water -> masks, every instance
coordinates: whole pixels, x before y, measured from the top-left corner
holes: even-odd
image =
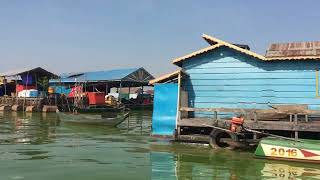
[[[46,114],[0,113],[0,180],[15,179],[39,180],[74,179],[78,180],[123,179],[137,180],[150,179],[238,179],[320,179],[320,165],[254,159],[251,152],[237,152],[226,150],[212,150],[207,146],[175,143],[150,137],[151,121],[151,111],[140,112],[133,112],[128,120],[123,123],[117,128],[113,128],[102,126],[93,126],[69,124],[57,121],[56,114]]]

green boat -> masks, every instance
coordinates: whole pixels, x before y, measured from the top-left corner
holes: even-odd
[[[308,140],[304,139],[294,140],[295,139],[290,140],[286,139],[273,138],[267,137],[269,138],[264,138],[260,141],[258,146],[255,152],[256,157],[262,158],[282,160],[297,161],[307,162],[320,163],[320,141],[318,140]]]

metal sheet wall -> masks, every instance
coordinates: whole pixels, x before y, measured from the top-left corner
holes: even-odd
[[[154,105],[152,121],[152,134],[155,135],[173,135],[175,130],[176,124],[177,105],[178,91],[178,84],[176,83],[172,83],[168,84],[156,84],[154,88]]]

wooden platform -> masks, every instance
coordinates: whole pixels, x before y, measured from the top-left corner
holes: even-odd
[[[250,128],[250,129],[261,130],[272,130],[295,131],[316,132],[320,132],[320,120],[318,121],[311,121],[307,122],[303,121],[295,123],[296,122],[282,121],[257,121],[257,122],[249,120],[250,121],[245,121],[244,126]],[[181,126],[196,127],[206,127],[214,125],[218,125],[220,127],[229,126],[230,122],[230,120],[220,120],[216,121],[212,119],[206,118],[186,118],[178,121],[178,126],[183,127]]]
[[[188,141],[192,142],[197,141],[207,141],[206,139],[210,138],[209,134],[213,132],[214,127],[220,128],[221,130],[226,131],[230,130],[231,120],[233,116],[243,115],[245,120],[243,126],[250,130],[258,132],[272,132],[289,137],[300,138],[300,135],[305,137],[307,136],[311,137],[316,134],[320,133],[320,111],[308,110],[306,105],[279,105],[277,106],[273,106],[269,109],[240,109],[218,108],[194,108],[184,107],[180,108],[178,121],[177,124],[177,131],[176,140]],[[196,118],[188,117],[191,114],[185,112],[209,112],[209,117]],[[257,140],[257,133],[247,133],[246,140]],[[225,116],[226,113],[229,114],[230,117]]]

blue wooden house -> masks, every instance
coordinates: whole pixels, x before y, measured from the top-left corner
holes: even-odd
[[[153,134],[160,134],[157,129],[166,129],[164,135],[169,135],[173,133],[178,121],[180,107],[203,108],[231,108],[254,109],[267,109],[274,105],[305,105],[309,109],[316,110],[320,110],[319,87],[320,47],[320,42],[309,42],[289,43],[271,44],[265,55],[261,55],[250,51],[248,46],[229,43],[207,35],[202,36],[210,45],[210,46],[179,58],[173,60],[173,63],[182,69],[174,73],[163,76],[152,81],[150,83],[155,84],[155,99],[153,121]],[[178,90],[171,92],[178,92],[174,99],[158,98],[168,85],[173,86]],[[177,114],[169,120],[164,111],[159,112],[157,108],[170,103],[176,106],[176,110],[170,114]],[[195,113],[194,117],[202,117],[209,114],[204,113]],[[169,122],[170,126],[166,126]]]

